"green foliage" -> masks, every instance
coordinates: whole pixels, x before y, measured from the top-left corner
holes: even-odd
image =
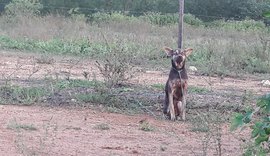
[[[235,130],[237,128],[242,126],[249,125],[252,130],[251,135],[252,138],[254,138],[255,144],[258,148],[262,148],[263,147],[259,145],[262,145],[264,143],[269,144],[270,128],[270,116],[269,118],[270,110],[270,94],[266,94],[258,99],[257,106],[258,107],[254,110],[248,111],[244,114],[237,114],[233,117],[231,125],[231,130]],[[255,118],[253,118],[254,114],[259,111],[260,113],[259,117]],[[259,150],[260,152],[263,150]]]
[[[202,87],[194,86],[188,86],[188,92],[191,93],[208,93],[211,92],[207,89]]]
[[[119,12],[113,12],[109,13],[101,12],[96,12],[90,16],[90,21],[92,21],[94,23],[102,23],[106,22],[107,23],[112,21],[117,22],[125,21],[126,22],[133,22],[138,21],[136,22],[143,21],[141,22],[145,21],[150,23],[154,25],[164,26],[169,25],[173,25],[178,24],[179,16],[178,14],[163,14],[159,12],[148,12],[143,15],[139,16],[140,17],[130,16],[129,15]],[[201,20],[190,14],[186,14],[184,17],[184,22],[190,25],[195,26],[203,26],[204,24]]]
[[[36,40],[25,38],[13,39],[9,37],[5,36],[0,36],[0,46],[1,48],[10,49],[15,49],[29,51],[37,51],[46,53],[61,54],[82,55],[88,55],[92,56],[96,54],[96,50],[100,50],[100,54],[104,50],[103,46],[105,46],[105,44],[99,43],[89,43],[87,39],[82,39],[74,41],[70,41],[57,39],[47,40],[49,41]]]
[[[32,104],[41,101],[44,96],[48,94],[47,90],[41,87],[23,87],[6,85],[0,88],[0,103],[4,104],[9,103],[13,103],[28,104]]]
[[[219,17],[227,19],[234,19],[241,20],[246,18],[247,17],[257,20],[262,19],[262,16],[261,16],[263,12],[270,9],[270,2],[264,0],[259,2],[255,0],[245,0],[247,1],[239,0],[233,0],[235,1],[227,0],[207,0],[203,1],[199,0],[188,0],[190,1],[186,1],[186,11],[189,13],[201,16],[200,18],[204,20],[205,21],[212,21],[218,19]]]
[[[141,126],[140,129],[140,130],[148,132],[156,130],[155,129],[149,122],[145,121],[143,121],[140,126]]]
[[[100,82],[92,81],[84,80],[74,79],[71,79],[67,80],[57,81],[55,84],[55,88],[60,89],[75,88],[81,87],[86,88],[92,87],[97,85],[97,83],[102,83]]]
[[[113,12],[109,13],[99,12],[95,12],[97,13],[93,13],[90,17],[90,20],[95,23],[100,23],[113,21],[117,22],[124,21],[135,21],[139,19],[133,16],[129,16],[124,14],[120,12]]]
[[[219,20],[211,22],[206,25],[209,27],[215,27],[223,29],[231,30],[244,31],[260,31],[266,29],[265,24],[263,22],[259,21],[252,20],[246,19],[247,20],[237,21],[229,20],[227,21],[223,20]]]
[[[112,12],[119,11],[124,12],[129,15],[139,16],[144,14],[148,12],[159,12],[163,14],[170,13],[178,13],[178,0],[116,0],[111,1],[105,0],[78,1],[50,0],[40,0],[40,4],[45,5],[41,11],[47,13],[59,13],[73,15],[75,10],[76,14],[84,14],[86,18],[88,16],[99,11],[108,12]],[[247,17],[257,20],[262,20],[262,13],[266,12],[270,10],[270,2],[266,0],[259,1],[253,0],[245,0],[247,1],[239,0],[203,0],[205,1],[197,0],[189,0],[185,2],[185,12],[190,14],[197,15],[202,20],[207,21],[211,21],[219,19],[221,17],[227,19],[234,19],[241,20]],[[26,7],[35,9],[40,7],[32,6],[34,4],[39,4],[39,1],[31,0],[13,0],[12,4],[13,3],[18,2],[23,3]],[[10,4],[9,1],[11,0],[3,0],[4,4]],[[1,3],[0,5],[0,13],[1,11]]]
[[[164,84],[154,84],[150,86],[152,86],[152,87],[160,90],[164,90],[165,87]]]
[[[32,15],[39,14],[41,9],[43,8],[43,5],[37,0],[12,0],[9,4],[5,6],[5,13],[11,16],[16,16],[20,15],[21,16],[28,15]]]
[[[258,100],[257,105],[259,107],[265,111],[265,113],[269,113],[270,111],[270,94],[265,94],[267,95],[263,96]]]
[[[200,19],[195,16],[191,14],[185,14],[184,17],[184,22],[190,25],[195,26],[204,26],[204,22],[200,20]]]
[[[111,51],[110,46],[116,52],[124,54],[115,54],[112,59],[108,59],[111,63],[120,67],[124,58],[130,65],[154,67],[155,69],[169,65],[164,57],[164,53],[160,48],[165,45],[171,46],[176,45],[177,24],[166,26],[158,27],[150,23],[144,16],[140,17],[133,17],[118,13],[114,13],[121,16],[120,20],[104,22],[101,19],[99,24],[92,23],[90,24],[84,21],[75,21],[71,18],[50,16],[38,17],[31,19],[25,19],[16,24],[8,25],[0,19],[0,27],[3,28],[0,35],[0,49],[11,49],[41,53],[44,55],[54,54],[61,55],[73,55],[85,57],[90,57],[99,61],[100,65],[104,65],[110,63],[103,58],[110,57]],[[267,29],[262,22],[256,22],[252,20],[229,22],[221,21],[216,24],[210,24],[205,27],[205,22],[200,27],[201,23],[192,22],[195,17],[191,15],[187,15],[186,22],[190,20],[189,24],[197,26],[193,27],[187,26],[185,28],[185,47],[193,47],[196,51],[189,58],[189,63],[194,66],[197,66],[199,72],[204,74],[235,75],[245,73],[270,73],[270,63],[269,42]],[[44,59],[39,61],[41,63],[53,63],[49,60]],[[102,13],[101,17],[106,16],[110,19],[113,15]],[[108,38],[106,42],[102,37],[102,34]],[[125,20],[121,20],[122,16],[131,19]],[[161,14],[154,14],[158,17]],[[117,58],[115,56],[124,56]],[[133,58],[129,61],[127,58]]]
[[[178,19],[179,19],[177,14],[164,14],[152,12],[150,12],[146,13],[143,17],[144,18],[152,24],[158,25],[161,26],[166,25],[170,25],[178,23]]]
[[[270,11],[263,13],[263,16],[267,18],[270,18]]]

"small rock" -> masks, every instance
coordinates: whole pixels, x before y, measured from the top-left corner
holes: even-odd
[[[74,99],[71,99],[72,102],[76,102],[78,100]]]
[[[262,86],[270,86],[270,81],[268,80],[262,80],[260,84],[262,84]]]
[[[198,71],[196,67],[194,66],[190,66],[189,69],[190,70],[194,72],[197,72]]]

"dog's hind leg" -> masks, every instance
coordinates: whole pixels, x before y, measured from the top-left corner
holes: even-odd
[[[169,111],[168,105],[169,107],[169,101],[168,92],[166,91],[165,95],[165,99],[163,109],[163,113],[167,115],[168,115]]]

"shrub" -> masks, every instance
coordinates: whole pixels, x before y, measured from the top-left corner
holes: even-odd
[[[177,14],[164,14],[151,12],[149,12],[144,15],[144,16],[140,17],[151,23],[152,24],[158,25],[161,26],[166,25],[170,25],[178,23],[178,19],[179,19]]]
[[[90,17],[90,21],[92,21],[94,23],[100,23],[114,21],[118,22],[121,21],[131,21],[138,20],[137,18],[132,16],[128,16],[120,12],[115,12],[107,13],[101,12],[97,12],[93,14]]]
[[[118,85],[126,81],[132,77],[134,73],[133,71],[133,67],[132,63],[134,58],[134,54],[130,51],[128,46],[126,46],[126,44],[122,42],[119,42],[111,45],[110,46],[107,42],[107,47],[108,51],[104,54],[103,61],[96,61],[96,64],[105,81],[106,85],[109,87],[113,87]]]
[[[16,16],[20,15],[21,16],[28,15],[32,15],[39,14],[41,9],[43,8],[42,4],[37,0],[31,1],[33,0],[12,0],[9,4],[5,6],[5,13],[8,15],[12,16]]]
[[[6,85],[2,87],[0,87],[0,102],[1,104],[12,103],[29,104],[27,105],[32,104],[38,102],[40,102],[44,96],[48,94],[47,90],[43,88],[39,87],[22,87],[16,86]]]
[[[184,22],[190,25],[195,26],[204,26],[204,22],[194,16],[195,15],[189,14],[185,14],[184,17]]]
[[[217,27],[229,30],[246,31],[255,31],[262,30],[266,29],[265,25],[262,21],[258,21],[247,19],[242,21],[228,20],[229,21],[222,20],[218,20],[208,23],[207,25],[211,27]]]
[[[270,152],[268,148],[269,148],[270,144],[269,140],[270,134],[270,116],[269,118],[270,110],[270,94],[266,94],[258,99],[257,104],[256,103],[257,108],[255,109],[251,109],[247,111],[243,114],[239,113],[235,114],[232,120],[231,126],[231,130],[235,130],[239,127],[245,126],[249,126],[251,128],[252,132],[251,131],[251,136],[254,140],[254,143],[253,150],[247,149],[246,154],[253,155],[265,155]],[[258,117],[256,118],[252,117],[257,113]]]

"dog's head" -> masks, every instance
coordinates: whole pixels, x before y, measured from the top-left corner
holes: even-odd
[[[168,47],[165,47],[163,48],[166,53],[168,57],[171,57],[172,63],[172,67],[173,67],[178,70],[183,69],[185,65],[185,61],[187,57],[191,54],[193,50],[192,48],[188,48],[183,50],[177,49],[174,50]]]

